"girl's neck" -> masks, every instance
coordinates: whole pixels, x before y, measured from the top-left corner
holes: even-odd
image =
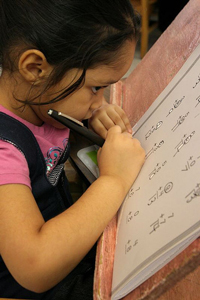
[[[7,75],[4,71],[1,76],[0,79],[0,104],[21,118],[35,125],[39,126],[43,123],[42,122],[37,116],[34,111],[29,105],[23,106],[23,103],[19,102],[15,97],[17,97],[19,99],[25,99],[25,95],[27,95],[28,87],[30,90],[30,86],[27,86],[26,82],[22,82],[19,84],[17,79],[18,78]]]

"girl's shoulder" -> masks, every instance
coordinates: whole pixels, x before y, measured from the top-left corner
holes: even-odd
[[[11,143],[4,141],[0,139],[0,185],[13,183],[24,184],[30,187],[31,187],[29,174],[29,170],[27,162],[24,155],[13,145]]]
[[[69,134],[70,132],[68,128],[60,129],[58,129],[46,123],[45,123],[41,126],[37,126],[21,118],[5,108],[1,105],[0,106],[0,112],[2,112],[14,118],[23,124],[27,127],[28,127],[35,137],[42,151],[44,156],[46,156],[46,154],[49,150],[49,149],[58,147],[64,150],[68,142],[69,138]]]
[[[45,122],[42,126],[38,126],[31,123],[23,119],[12,112],[1,105],[0,106],[0,112],[2,112],[12,117],[20,122],[30,129],[35,136],[39,136],[44,137],[49,140],[51,140],[53,137],[56,141],[56,137],[59,138],[63,136],[68,137],[69,135],[69,130],[68,128],[62,129],[58,129],[46,123]]]
[[[69,140],[69,129],[67,128],[62,129],[58,129],[50,125],[45,123],[41,126],[37,126],[27,121],[22,119],[13,113],[2,106],[0,104],[0,112],[2,112],[14,118],[26,126],[33,134],[40,148],[46,163],[47,167],[47,173],[49,174],[57,164],[59,160],[66,148]],[[17,151],[20,157],[21,153],[16,149],[14,150]],[[3,154],[2,150],[1,148],[2,156]]]

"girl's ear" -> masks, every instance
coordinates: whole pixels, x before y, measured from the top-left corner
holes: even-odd
[[[43,79],[49,75],[53,68],[52,67],[47,61],[46,58],[42,52],[38,50],[34,49],[29,49],[31,50],[24,51],[19,60],[18,66],[20,74],[22,75],[25,80],[31,84],[36,83],[38,83]]]

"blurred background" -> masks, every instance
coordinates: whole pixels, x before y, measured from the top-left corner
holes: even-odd
[[[160,36],[167,28],[187,3],[190,0],[134,0],[130,0],[134,8],[140,13],[142,25],[140,38],[137,44],[137,46],[134,60],[131,68],[124,77],[125,79],[137,65]]]

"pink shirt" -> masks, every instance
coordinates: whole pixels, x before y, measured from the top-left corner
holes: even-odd
[[[22,119],[2,106],[0,104],[0,111],[16,119],[25,125],[31,130],[35,137],[40,147],[45,159],[47,168],[47,175],[50,174],[53,169],[56,165],[66,146],[68,142],[69,136],[69,128],[61,129],[57,129],[50,125],[45,123],[41,126],[37,126]],[[27,162],[24,156],[16,147],[9,143],[5,141],[0,140],[0,185],[12,183],[23,184],[28,185],[31,189],[31,184],[29,175],[29,171]]]

